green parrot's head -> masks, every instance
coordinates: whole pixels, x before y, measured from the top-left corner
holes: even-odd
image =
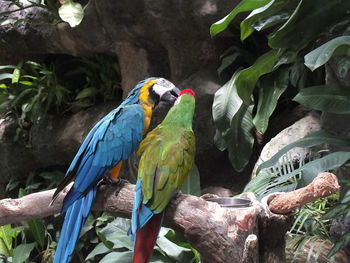
[[[186,126],[191,127],[195,108],[195,93],[193,90],[189,89],[183,89],[179,94],[179,96],[176,100],[173,107],[171,108],[162,123],[164,124],[168,124],[170,123],[175,125]]]
[[[140,95],[139,96],[140,100],[147,103],[155,105],[162,101],[173,103],[174,103],[177,98],[179,95],[180,91],[174,84],[167,80],[163,78],[148,78],[144,83],[140,91]]]
[[[174,104],[174,106],[179,104],[183,97],[183,95],[185,95],[186,93],[185,100],[194,101],[195,97],[196,96],[194,91],[191,89],[186,89],[182,90],[179,94],[179,95]]]

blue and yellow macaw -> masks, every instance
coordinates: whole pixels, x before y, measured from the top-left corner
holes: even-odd
[[[131,226],[129,233],[134,243],[134,252],[133,263],[147,263],[152,254],[161,224],[165,209],[171,199],[180,189],[194,163],[195,151],[195,139],[192,127],[192,123],[195,107],[195,93],[190,89],[184,89],[180,94],[174,105],[170,110],[162,122],[155,129],[151,131],[141,143],[138,152],[140,159],[138,171],[138,179],[135,188],[135,199],[132,214]]]
[[[96,195],[98,184],[105,174],[110,172],[112,180],[118,181],[119,172],[122,165],[122,161],[127,159],[138,148],[143,136],[149,127],[154,107],[160,101],[168,101],[173,103],[180,92],[172,83],[165,79],[161,78],[149,78],[138,83],[119,107],[113,110],[96,124],[89,133],[83,142],[66,173],[65,177],[54,193],[52,203],[55,201],[59,193],[70,183],[74,180],[74,183],[63,201],[62,212],[66,212],[64,221],[54,259],[54,263],[66,263],[70,261],[81,230],[89,214]]]

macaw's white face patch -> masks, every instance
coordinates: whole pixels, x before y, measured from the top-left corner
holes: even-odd
[[[165,86],[163,86],[158,84],[154,84],[153,87],[153,91],[158,95],[161,97],[162,97],[162,95],[166,93],[166,92],[171,90],[172,88]]]
[[[153,89],[155,93],[159,95],[159,97],[162,97],[164,93],[165,93],[174,89],[175,87],[176,86],[172,83],[168,81],[164,80],[164,84],[163,81],[157,81],[157,83],[153,85]]]
[[[157,95],[159,100],[173,103],[179,95],[180,91],[174,84],[167,80],[162,78],[158,79],[157,79],[155,84],[153,84],[151,92],[156,95]]]

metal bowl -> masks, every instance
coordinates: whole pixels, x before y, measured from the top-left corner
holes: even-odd
[[[221,207],[227,207],[240,208],[247,207],[251,206],[252,203],[251,200],[242,198],[232,197],[224,197],[220,198],[209,198],[205,200],[218,203]]]

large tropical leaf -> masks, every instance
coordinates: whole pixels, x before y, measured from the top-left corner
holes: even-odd
[[[232,76],[231,81],[229,81],[215,93],[212,111],[213,113],[213,118],[217,128],[221,131],[224,131],[230,127],[230,123],[233,118],[241,106],[242,105],[242,101],[238,95],[235,84],[234,84],[239,71]]]
[[[335,169],[341,166],[350,159],[350,152],[336,152],[329,154],[324,157],[311,161],[307,163],[303,166],[291,172],[276,178],[268,187],[273,188],[284,183],[288,179],[293,177],[301,173],[300,186],[304,186],[310,183],[319,173]]]
[[[95,256],[99,255],[104,254],[110,251],[110,249],[106,247],[103,243],[98,243],[94,249],[89,253],[85,260],[87,261],[88,260],[93,260]]]
[[[162,227],[159,232],[159,234],[156,242],[158,247],[170,258],[177,262],[190,262],[193,258],[193,254],[191,250],[191,249],[180,246],[173,242],[169,240],[166,236],[169,232],[173,232],[170,234],[174,235],[174,231],[173,230],[168,228]]]
[[[309,69],[313,71],[326,63],[332,56],[337,55],[341,55],[348,54],[348,52],[350,48],[350,36],[340,36],[329,41],[312,51],[306,55],[305,54],[304,60],[305,58],[305,64]]]
[[[210,33],[213,37],[214,36],[223,31],[227,28],[236,15],[241,12],[250,11],[263,6],[270,2],[272,0],[243,0],[238,3],[238,4],[228,15],[219,21],[211,25],[210,29]]]
[[[279,59],[283,53],[279,50],[271,50],[264,54],[257,59],[253,65],[243,70],[238,73],[236,78],[233,83],[237,86],[237,93],[242,100],[243,100],[245,104],[251,104],[252,100],[251,97],[254,89],[259,78],[263,75],[273,72],[276,68],[275,66]]]
[[[316,86],[303,89],[292,99],[303,105],[313,109],[328,112],[340,114],[350,114],[350,87],[334,84],[328,84],[330,85]]]
[[[8,224],[0,227],[0,253],[8,257],[12,256],[12,237],[10,234],[12,228],[10,224]]]
[[[339,145],[350,146],[350,139],[342,138],[333,135],[324,131],[318,131],[311,133],[303,138],[282,148],[279,152],[274,155],[267,161],[263,163],[258,167],[257,172],[258,174],[262,169],[267,168],[273,166],[277,163],[278,160],[290,150],[296,147],[310,147],[318,145],[327,143],[328,144]]]
[[[0,73],[0,80],[8,79],[12,79],[12,75],[13,77],[12,73]]]
[[[133,253],[132,251],[126,251],[124,252],[112,252],[103,257],[99,263],[116,263],[114,262],[123,263],[129,263],[132,261]]]
[[[14,249],[14,255],[12,261],[12,263],[22,263],[27,261],[29,257],[31,252],[34,248],[35,247],[35,243],[30,243],[28,244],[21,244]]]
[[[331,1],[327,0],[321,0],[317,1],[317,9],[314,1],[305,0],[301,0],[294,12],[285,24],[274,33],[270,35],[268,43],[271,48],[289,48],[294,50],[298,50],[306,45],[312,40],[318,37],[320,33],[324,31],[329,26],[343,19],[347,14],[350,7],[350,1],[346,0],[335,0]]]
[[[45,246],[45,225],[43,220],[41,219],[31,219],[33,220],[28,220],[27,223],[31,232],[33,235],[35,240],[39,245],[41,249],[45,249],[44,244]]]
[[[245,187],[243,191],[244,192],[252,192],[257,196],[258,196],[264,193],[267,189],[268,185],[271,180],[272,175],[271,172],[270,172],[265,169],[261,171],[257,176],[253,177]]]
[[[257,112],[253,120],[253,122],[257,130],[262,134],[264,134],[268,126],[269,119],[275,109],[277,105],[277,102],[280,96],[281,96],[288,86],[289,80],[289,69],[285,69],[273,73],[264,78],[260,81],[259,96],[258,104],[257,108]]]
[[[308,185],[319,173],[335,169],[341,166],[350,159],[350,152],[337,152],[326,155],[326,156],[309,162],[304,165],[301,163],[300,167],[295,170],[291,157],[284,162],[275,165],[270,169],[263,169],[256,177],[251,180],[244,190],[245,191],[251,191],[261,198],[268,194],[276,192],[288,192],[300,187]]]
[[[262,30],[275,25],[283,22],[287,20],[291,13],[291,9],[289,5],[285,5],[288,0],[273,0],[266,5],[260,8],[253,10],[246,19],[243,20],[240,25],[241,39],[242,41],[248,37],[253,33],[254,29],[258,31]]]
[[[243,103],[239,110],[233,119],[232,119],[230,128],[225,131],[222,136],[226,144],[229,156],[230,161],[232,165],[236,171],[242,171],[249,161],[251,155],[252,149],[254,143],[253,130],[254,126],[252,122],[252,110],[253,106],[248,106]]]

